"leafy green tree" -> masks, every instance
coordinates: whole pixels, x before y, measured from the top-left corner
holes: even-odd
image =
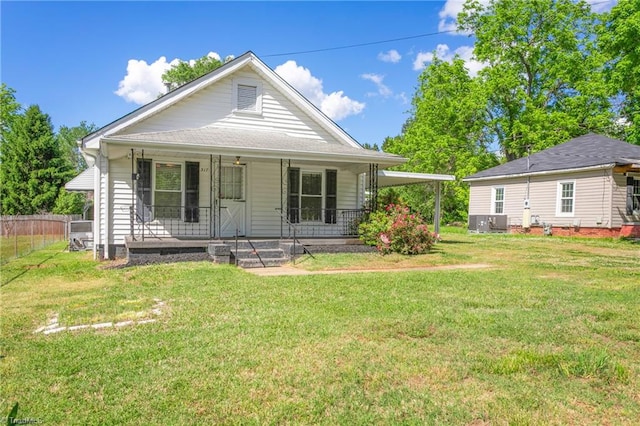
[[[162,77],[163,82],[170,85],[171,89],[173,89],[194,80],[218,68],[224,64],[222,61],[212,55],[206,55],[196,60],[191,62],[181,61],[163,74]]]
[[[20,112],[21,108],[20,104],[16,101],[14,89],[10,88],[3,82],[0,86],[0,138],[9,127],[15,116]]]
[[[484,123],[488,120],[486,109],[487,95],[480,81],[470,77],[462,59],[456,57],[451,64],[435,57],[433,62],[420,74],[418,87],[412,101],[411,117],[404,125],[402,134],[398,137],[385,139],[383,151],[399,154],[409,159],[402,167],[406,171],[429,173],[452,174],[459,178],[455,182],[444,184],[442,200],[443,220],[449,222],[464,220],[467,213],[468,187],[461,182],[462,178],[477,171],[498,164],[495,156],[490,153],[491,138],[485,134]],[[432,220],[432,214],[434,207],[434,187],[415,186],[399,190],[399,197]]]
[[[81,154],[77,145],[77,141],[83,137],[97,130],[99,127],[92,123],[90,124],[83,120],[78,126],[73,127],[61,126],[57,134],[58,144],[69,162],[73,165],[74,170],[78,173],[87,168],[86,162]]]
[[[73,168],[64,156],[57,142],[49,116],[43,113],[37,105],[32,105],[21,114],[15,116],[3,136],[3,140],[0,146],[0,190],[2,214],[32,214],[52,211],[61,188],[74,174]]]
[[[614,96],[620,95],[622,100],[620,112],[627,125],[623,129],[623,138],[631,143],[640,144],[640,0],[620,0],[604,18],[602,23],[598,28],[598,40],[602,51],[608,60],[607,76],[611,92]]]
[[[61,188],[51,213],[57,214],[70,215],[83,213],[86,201],[86,195],[79,192],[69,192],[62,188]]]
[[[486,6],[476,0],[466,2],[458,20],[460,29],[475,34],[474,53],[477,59],[489,65],[479,72],[488,94],[488,121],[485,129],[498,144],[505,158],[510,160],[524,156],[530,150],[535,152],[555,145],[573,137],[590,132],[606,132],[613,120],[603,72],[604,59],[595,47],[595,16],[585,2],[570,0],[492,0]]]

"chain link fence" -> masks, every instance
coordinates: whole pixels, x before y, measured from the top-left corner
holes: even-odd
[[[71,220],[75,220],[81,218],[81,216],[62,215],[44,214],[46,215],[10,216],[0,216],[0,223],[0,264],[3,264],[10,260],[24,255],[53,243],[61,241],[68,241],[68,224]]]

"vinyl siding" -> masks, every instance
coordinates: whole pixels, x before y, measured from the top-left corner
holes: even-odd
[[[610,170],[586,172],[539,176],[531,177],[529,192],[530,212],[531,216],[538,216],[541,222],[551,223],[555,226],[572,226],[576,220],[583,227],[607,227],[616,226],[615,218],[612,218],[610,203],[613,181]],[[471,182],[469,215],[486,215],[493,214],[491,209],[492,199],[492,187],[505,187],[504,214],[508,215],[508,223],[512,225],[518,225],[522,223],[527,186],[526,178],[502,179],[478,182]],[[567,181],[574,181],[574,215],[560,216],[556,213],[557,203],[558,183]],[[602,219],[600,224],[598,218]]]
[[[280,208],[281,192],[281,170],[279,161],[257,161],[247,163],[246,204],[246,231],[248,236],[259,237],[280,237],[280,216],[276,208]],[[109,161],[109,172],[110,208],[112,212],[109,222],[109,241],[113,244],[124,244],[124,238],[130,234],[130,207],[132,199],[131,160],[126,157]],[[337,209],[358,209],[358,175],[350,171],[338,169],[338,188]],[[195,161],[200,163],[199,192],[199,203],[201,207],[210,207],[210,160],[208,156],[176,159],[169,157],[155,156],[151,158],[153,162],[176,162]],[[326,165],[291,165],[306,170],[324,170],[334,168]],[[168,231],[161,227],[156,227],[157,221],[153,221],[151,225],[158,236],[170,236]],[[136,234],[140,225],[136,223]]]
[[[260,79],[259,75],[246,68],[233,76],[225,78],[141,122],[122,130],[118,134],[153,132],[205,127],[213,125],[217,126],[276,131],[283,131],[303,137],[321,139],[331,143],[338,143],[327,132],[292,102],[264,80]],[[241,112],[237,113],[233,112],[233,99],[234,95],[233,82],[234,78],[247,79],[260,81],[262,85],[262,114]]]

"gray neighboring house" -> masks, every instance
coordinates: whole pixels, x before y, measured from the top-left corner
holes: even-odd
[[[595,134],[588,134],[534,154],[474,174],[463,179],[470,184],[469,219],[469,230],[474,231],[500,231],[542,233],[560,235],[581,235],[611,237],[640,237],[640,146],[629,144],[622,141]]]

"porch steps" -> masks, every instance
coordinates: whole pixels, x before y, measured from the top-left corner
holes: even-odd
[[[288,263],[290,259],[287,253],[281,245],[280,240],[251,240],[251,242],[244,240],[238,240],[237,251],[235,241],[231,241],[227,242],[231,249],[231,253],[232,259],[237,260],[237,266],[245,268],[278,267]]]

